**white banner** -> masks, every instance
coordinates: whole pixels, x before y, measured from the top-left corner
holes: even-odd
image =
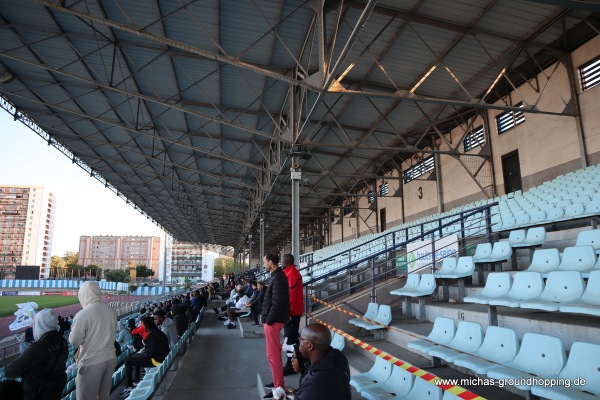
[[[430,273],[432,265],[432,244],[431,240],[426,240],[422,241],[418,241],[407,243],[407,255],[408,273],[427,267],[420,273]],[[458,235],[454,234],[435,240],[435,258],[437,264],[439,262],[444,258],[451,256],[456,256],[458,253]]]
[[[26,303],[15,304],[18,308],[14,314],[16,317],[15,321],[8,326],[11,331],[15,331],[20,329],[29,327],[33,323],[33,319],[36,314],[35,310],[39,307],[35,302],[30,302]]]

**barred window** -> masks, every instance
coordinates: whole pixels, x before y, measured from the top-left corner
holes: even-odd
[[[388,182],[384,182],[380,187],[379,192],[379,196],[386,196],[388,193],[389,189]]]
[[[371,204],[375,201],[375,195],[373,191],[369,191],[367,195],[368,203]]]
[[[485,143],[485,140],[483,127],[482,125],[472,130],[466,134],[463,140],[464,150],[466,152],[476,147],[481,146]]]
[[[597,57],[580,67],[579,70],[580,79],[582,91],[589,89],[599,84],[600,84],[600,57]]]
[[[525,122],[525,117],[524,112],[520,111],[506,111],[496,116],[496,123],[497,127],[498,135],[501,135],[515,126]],[[516,107],[523,107],[522,101],[514,105]]]
[[[419,177],[428,172],[432,171],[434,168],[434,156],[429,156],[418,163],[404,172],[404,183],[407,183]]]

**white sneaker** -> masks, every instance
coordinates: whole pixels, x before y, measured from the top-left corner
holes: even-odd
[[[230,319],[225,319],[224,323],[222,324],[226,326],[231,323],[229,320]]]

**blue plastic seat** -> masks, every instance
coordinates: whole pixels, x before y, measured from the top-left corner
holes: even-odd
[[[442,275],[453,273],[456,269],[457,263],[457,259],[454,257],[447,257],[442,260],[442,266],[439,271],[438,271],[433,274],[435,278],[440,278],[444,276]]]
[[[485,286],[481,292],[464,298],[464,302],[467,303],[488,304],[490,300],[507,294],[511,288],[512,278],[510,273],[506,272],[491,272],[487,277]]]
[[[486,260],[486,262],[502,262],[508,260],[512,254],[512,248],[510,242],[506,241],[496,242],[493,246],[492,252],[491,253]]]
[[[547,238],[546,231],[544,227],[536,227],[528,229],[527,234],[525,241],[523,245],[528,247],[542,245],[544,244]]]
[[[560,264],[560,255],[559,250],[555,248],[549,249],[539,249],[534,252],[530,266],[524,271],[531,272],[537,272],[542,274],[546,274],[557,269]]]
[[[377,314],[378,308],[379,307],[377,303],[369,303],[368,306],[366,313],[364,314],[364,318],[370,319],[373,320]],[[351,324],[355,324],[358,322],[364,322],[362,319],[358,318],[353,318],[355,319],[350,319],[348,322]]]
[[[379,324],[371,323],[366,321],[358,322],[354,324],[367,330],[373,330],[382,329],[389,325],[392,319],[391,306],[387,305],[380,305],[376,317],[372,320]]]
[[[598,255],[600,252],[600,229],[589,230],[580,232],[577,237],[576,246],[592,246]]]
[[[578,218],[584,214],[584,205],[581,203],[577,203],[566,206],[564,216],[566,218],[574,218],[572,219]]]
[[[355,375],[350,379],[350,384],[359,392],[372,385],[385,382],[391,376],[393,364],[380,357],[377,357],[373,366],[370,370],[364,373]]]
[[[466,354],[461,354],[452,361],[455,365],[470,369],[478,374],[486,374],[489,369],[498,363],[503,364],[507,363],[513,360],[519,351],[519,342],[515,330],[494,326],[489,326],[486,331],[484,339],[481,345],[472,355]]]
[[[412,273],[407,275],[407,279],[405,284],[402,288],[396,289],[391,291],[390,294],[402,296],[406,294],[403,293],[408,292],[414,290],[419,286],[421,275],[416,273]]]
[[[458,259],[456,266],[453,272],[442,274],[438,277],[442,278],[457,279],[472,276],[475,269],[475,265],[473,259],[473,257],[469,256],[463,256]]]
[[[548,278],[545,286],[540,296],[523,301],[519,304],[521,308],[532,309],[539,309],[547,311],[558,311],[561,303],[572,301],[580,298],[584,292],[585,286],[581,274],[576,271],[553,271],[548,274]]]
[[[487,376],[494,379],[512,379],[517,380],[524,385],[516,385],[516,387],[522,390],[530,390],[531,386],[527,384],[527,380],[535,375],[542,378],[550,378],[557,377],[565,365],[566,357],[564,346],[561,340],[555,337],[531,333],[525,333],[518,353],[512,361],[504,364],[491,367],[487,372]]]
[[[519,229],[517,230],[513,230],[510,232],[508,240],[512,247],[516,247],[520,244],[524,242],[526,237],[526,231],[523,229]]]
[[[442,400],[442,394],[443,390],[438,386],[418,377],[414,381],[413,386],[409,393],[405,396],[401,397],[393,397],[394,400]]]
[[[546,218],[547,216],[546,222],[551,222],[559,220],[563,218],[564,216],[564,211],[563,207],[555,207],[548,210],[547,213]]]
[[[483,339],[483,331],[481,325],[473,322],[461,321],[451,342],[447,344],[447,347],[437,346],[428,350],[427,352],[430,356],[439,358],[449,362],[451,362],[463,352],[466,353],[473,353],[481,346]]]
[[[584,214],[584,215],[588,216],[595,215],[600,215],[600,199],[596,199],[587,203],[585,207]],[[600,193],[595,194],[600,198]]]
[[[586,278],[593,269],[597,261],[593,246],[575,246],[573,247],[568,247],[564,250],[561,262],[557,269],[559,271],[580,271]]]
[[[510,290],[506,295],[497,297],[489,301],[488,305],[495,306],[518,307],[521,302],[538,296],[543,292],[544,284],[541,274],[534,272],[530,272],[522,271],[515,274],[513,278],[513,283]]]
[[[542,397],[555,400],[587,400],[598,399],[600,396],[600,345],[580,342],[574,342],[571,348],[567,362],[558,377],[572,382],[585,380],[585,385],[567,387],[558,385],[551,387],[533,386],[531,390],[533,394]],[[591,393],[592,394],[584,393],[583,391]]]
[[[335,332],[332,332],[332,339],[330,344],[331,346],[332,347],[341,351],[345,346],[345,340],[343,336]]]
[[[395,365],[392,365],[392,369],[391,374],[387,380],[367,387],[360,391],[361,396],[370,400],[388,399],[408,395],[412,388],[415,380],[415,376],[406,370]]]
[[[426,354],[429,349],[437,346],[439,344],[446,345],[451,342],[455,334],[456,327],[453,319],[441,317],[436,317],[433,327],[426,340],[420,339],[412,341],[408,343],[408,348],[418,350]]]
[[[486,262],[492,251],[492,244],[490,243],[479,243],[481,244],[477,244],[476,248],[475,253],[473,256],[473,260],[475,263]]]
[[[565,304],[561,304],[559,308],[560,312],[578,313],[590,315],[600,316],[600,270],[595,270],[590,273],[586,288],[584,292],[580,298]]]

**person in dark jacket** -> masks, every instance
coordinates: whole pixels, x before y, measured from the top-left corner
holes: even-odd
[[[189,321],[185,314],[186,310],[182,304],[176,304],[172,306],[173,320],[179,336],[180,338],[186,331],[189,325]]]
[[[125,360],[125,370],[126,386],[125,390],[121,393],[121,397],[127,397],[134,387],[133,371],[135,368],[135,381],[140,381],[140,368],[153,367],[163,362],[167,356],[170,350],[167,336],[161,331],[158,328],[154,321],[153,317],[143,317],[142,322],[148,334],[144,342],[145,345],[144,350],[129,357]]]
[[[263,322],[266,342],[266,355],[269,362],[273,378],[273,387],[274,391],[278,387],[284,388],[284,380],[281,353],[280,334],[283,326],[289,322],[290,314],[290,305],[288,281],[282,269],[278,265],[280,256],[270,253],[264,256],[264,263],[265,269],[271,272],[271,279],[264,296],[261,320]],[[272,393],[268,393],[267,398],[272,397]]]
[[[35,342],[30,345],[21,356],[9,364],[4,371],[7,378],[21,377],[23,385],[23,400],[29,400],[56,400],[61,399],[61,395],[67,380],[65,366],[68,355],[68,343],[57,330],[58,320],[56,313],[52,309],[46,308],[35,316],[33,326],[33,334]]]
[[[266,291],[266,287],[263,281],[253,281],[252,284],[255,287],[253,291],[253,296],[247,304],[251,310],[251,314],[255,322],[250,326],[260,326],[259,320],[262,310],[262,306],[264,298]]]
[[[351,396],[349,364],[345,356],[338,350],[330,347],[331,334],[328,328],[320,324],[310,324],[303,329],[300,338],[299,348],[301,355],[310,360],[310,366],[301,381],[294,400],[350,400]]]

